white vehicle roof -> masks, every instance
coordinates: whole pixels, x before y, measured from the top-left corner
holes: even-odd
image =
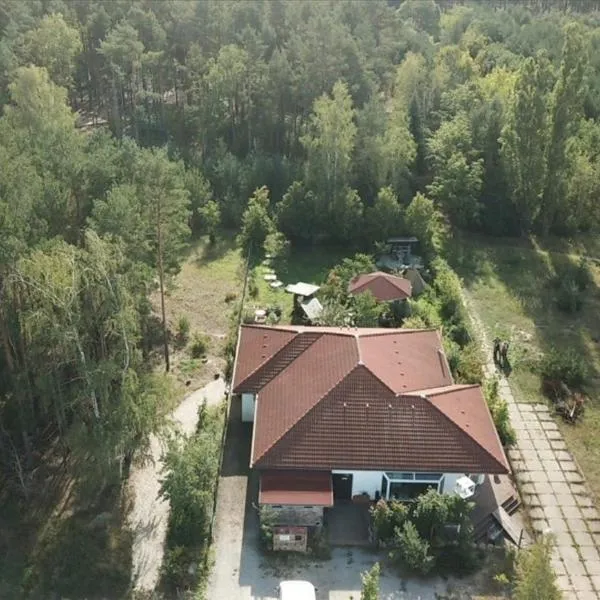
[[[279,588],[280,590],[280,600],[316,600],[316,594],[314,585],[308,581],[296,580],[281,581]]]

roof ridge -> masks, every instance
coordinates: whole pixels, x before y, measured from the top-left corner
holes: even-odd
[[[483,446],[466,430],[461,427],[452,419],[438,407],[434,404],[425,396],[421,396],[428,402],[428,404],[446,419],[450,423],[456,428],[462,432],[477,446],[484,451],[487,456],[491,457],[494,462],[501,465],[504,469],[507,465],[502,465],[494,455],[492,454]],[[492,419],[492,423],[495,436],[501,448],[502,446],[495,425]],[[487,403],[484,398],[485,407],[489,415],[489,410],[487,407]]]
[[[462,384],[452,383],[445,386],[441,386],[416,390],[397,395],[427,396],[425,397],[436,396],[460,390],[480,387],[480,384]]]
[[[336,388],[356,369],[361,365],[357,364],[344,374],[341,379],[334,384],[315,402],[301,415],[273,442],[262,453],[260,457],[255,458],[251,455],[251,466],[255,465],[260,460],[264,458],[288,433],[314,409],[319,405],[324,398],[325,398]]]
[[[289,346],[297,340],[299,336],[305,333],[318,334],[314,341],[302,351],[294,360],[299,356],[318,339],[324,334],[322,333],[309,331],[305,332],[301,331],[296,331],[296,335],[292,338],[280,348],[269,358],[260,364],[241,381],[237,384],[236,389],[248,381],[257,374],[280,355],[285,350],[289,348]]]
[[[434,327],[420,328],[415,329],[411,328],[380,328],[374,328],[377,329],[381,329],[381,331],[365,333],[360,337],[369,337],[390,335],[399,334],[422,333],[422,332],[439,331],[439,328]]]

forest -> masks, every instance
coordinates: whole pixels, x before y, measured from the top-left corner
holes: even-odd
[[[0,477],[14,494],[29,498],[31,474],[50,446],[70,457],[80,457],[100,481],[120,475],[163,423],[165,399],[173,393],[168,375],[170,336],[165,310],[165,286],[180,267],[190,240],[201,234],[236,238],[244,251],[289,243],[295,248],[339,246],[364,252],[393,234],[412,234],[439,246],[452,230],[499,236],[571,236],[600,230],[600,1],[555,0],[506,1],[400,0],[383,1],[232,0],[0,0]],[[162,310],[154,311],[149,298],[158,292]]]

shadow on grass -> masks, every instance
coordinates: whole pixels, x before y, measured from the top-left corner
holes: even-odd
[[[201,238],[194,243],[192,247],[192,252],[197,252],[196,264],[199,266],[207,265],[224,257],[229,252],[236,249],[235,236],[232,232],[223,232],[215,241],[213,244],[209,243],[208,238],[206,237]]]
[[[90,495],[86,490],[92,487],[89,482],[73,481],[71,468],[53,468],[43,464],[38,467],[27,500],[17,494],[15,489],[4,488],[8,493],[0,499],[0,597],[5,598],[125,598],[129,592],[131,565],[131,536],[124,526],[125,502],[120,485],[106,486],[100,494]],[[97,479],[94,486],[97,492],[98,484]]]

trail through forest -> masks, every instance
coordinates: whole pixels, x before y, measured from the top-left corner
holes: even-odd
[[[129,484],[133,499],[133,508],[129,518],[129,524],[133,533],[132,564],[132,576],[134,589],[138,591],[153,591],[158,583],[163,558],[169,512],[169,504],[159,496],[162,464],[161,457],[165,447],[158,438],[153,436],[151,440],[151,457],[146,463],[133,469]],[[171,415],[174,426],[184,434],[189,435],[195,430],[198,417],[198,409],[205,398],[209,407],[217,405],[225,396],[225,380],[220,377],[186,397]]]

